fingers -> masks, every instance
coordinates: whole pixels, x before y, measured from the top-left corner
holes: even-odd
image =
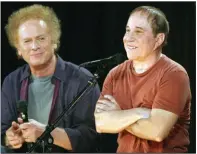
[[[31,133],[30,135],[28,132],[25,132],[23,135],[23,140],[24,138],[25,142],[35,142],[34,136],[35,135]]]
[[[107,110],[105,110],[101,108],[96,108],[95,112],[98,113],[106,111]]]
[[[17,130],[19,128],[19,124],[17,124],[14,120],[12,123],[12,128],[13,130]]]
[[[104,95],[104,98],[106,98],[110,100],[112,102],[119,106],[119,105],[116,101],[114,97],[110,95]]]
[[[18,144],[18,145],[13,146],[10,148],[14,149],[18,149],[22,147],[22,144]]]
[[[13,145],[9,144],[11,145],[7,146],[11,149],[17,149],[21,148],[23,144],[19,144]]]
[[[30,119],[29,122],[30,124],[35,125],[44,129],[46,128],[46,125],[39,122],[33,119]]]
[[[110,102],[107,100],[103,99],[99,99],[97,102],[96,106],[96,110],[94,110],[98,113],[99,112],[103,112],[109,110],[110,107],[111,109],[112,104],[113,106],[112,102]]]
[[[36,125],[29,122],[30,123],[24,123],[20,125],[20,127],[22,131],[22,135],[25,141],[28,142],[35,142],[38,137],[43,133],[44,129],[43,129],[39,126]]]
[[[109,95],[104,95],[104,98],[106,98],[110,100],[112,102],[116,102],[115,98],[113,96]]]
[[[23,130],[22,131],[22,135],[24,139],[28,137],[28,133],[27,129]]]
[[[14,136],[18,130],[19,128],[16,122],[12,122],[12,126],[6,131],[6,136],[14,137]]]
[[[10,140],[9,143],[12,147],[22,144],[21,143],[19,139],[16,140],[15,138],[14,140]]]
[[[9,129],[6,131],[6,136],[10,137],[14,137],[14,133],[11,129],[13,128]]]
[[[11,126],[6,132],[6,142],[7,142],[6,144],[11,148],[16,149],[21,147],[23,142],[21,128],[20,130],[19,124],[14,121],[13,121]]]
[[[25,142],[35,142],[30,139],[31,138],[26,137],[28,138],[25,138]]]
[[[107,100],[103,99],[99,99],[97,102],[99,103],[97,104],[103,104],[101,105],[108,106],[109,107],[113,105],[113,102],[111,102]]]
[[[96,113],[106,111],[116,110],[120,110],[120,107],[114,98],[110,95],[104,95],[104,98],[106,99],[100,99],[97,101],[95,113],[96,111]]]
[[[17,135],[13,136],[7,136],[6,139],[7,140],[6,143],[7,146],[13,149],[17,149],[21,147],[24,141],[25,140],[21,139],[23,138]]]
[[[98,103],[96,106],[95,112],[97,113],[107,111],[109,110],[109,107],[104,104]]]
[[[20,128],[23,130],[27,129],[31,127],[31,124],[29,123],[24,123],[20,125]]]
[[[119,105],[116,101],[114,97],[110,95],[104,95],[104,98],[106,99],[99,99],[98,102],[105,103],[106,103],[110,102],[119,106]]]

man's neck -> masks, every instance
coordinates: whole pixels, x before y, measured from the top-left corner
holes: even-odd
[[[161,52],[156,52],[156,54],[149,55],[145,60],[141,61],[135,61],[134,59],[133,63],[133,67],[136,73],[143,73],[153,66],[160,58],[162,56]]]
[[[43,77],[48,76],[54,74],[56,66],[56,63],[57,59],[55,55],[50,59],[49,60],[46,64],[45,64],[41,66],[37,67],[31,67],[30,65],[30,69],[32,74],[33,75],[37,77]]]

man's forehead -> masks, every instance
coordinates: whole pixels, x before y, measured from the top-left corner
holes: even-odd
[[[131,15],[128,20],[127,25],[127,26],[131,27],[129,26],[136,27],[141,27],[141,28],[145,27],[150,26],[147,19],[147,15],[143,15],[139,13],[135,13]]]
[[[30,19],[22,23],[19,27],[20,28],[22,29],[20,30],[25,30],[23,29],[27,28],[32,25],[33,27],[33,25],[37,25],[44,28],[48,26],[47,25],[45,21],[40,19]]]
[[[44,27],[45,25],[46,27],[46,24],[43,20],[39,20],[39,24]]]
[[[20,38],[23,39],[29,38],[32,37],[36,37],[44,35],[46,35],[48,31],[46,23],[42,20],[29,20],[20,25],[19,30],[18,30]]]
[[[134,22],[132,21],[136,22],[136,21],[140,23],[143,22],[141,23],[146,22],[147,22],[147,15],[145,15],[138,13],[134,13],[136,14],[133,14],[130,16],[128,21],[130,22]]]

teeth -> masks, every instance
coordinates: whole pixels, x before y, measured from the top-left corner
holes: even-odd
[[[136,49],[138,47],[128,47],[131,49]]]

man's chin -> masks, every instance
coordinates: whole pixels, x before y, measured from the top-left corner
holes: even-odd
[[[135,61],[140,61],[144,58],[137,55],[135,55],[127,54],[127,58],[130,60],[134,61],[137,60]]]
[[[39,61],[33,61],[35,62],[31,62],[28,64],[32,67],[39,67],[43,65],[43,62]]]
[[[127,55],[127,58],[130,60],[136,60],[138,58],[136,57],[131,55]]]

